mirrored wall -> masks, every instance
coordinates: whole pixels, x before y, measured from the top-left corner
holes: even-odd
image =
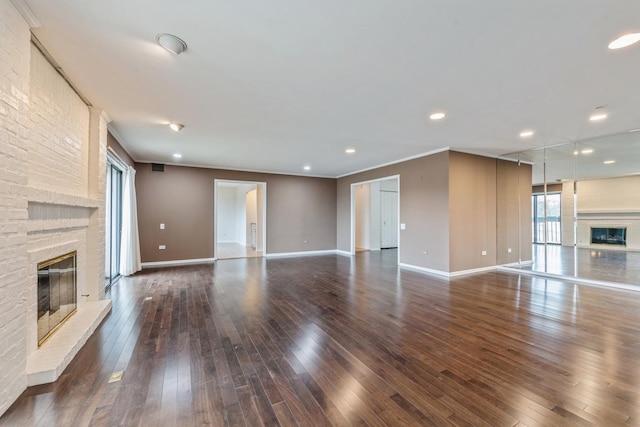
[[[517,164],[520,170],[518,199],[519,221],[517,228],[519,235],[518,256],[500,264],[540,273],[573,277],[600,282],[608,282],[640,286],[640,128],[626,132],[515,153],[504,156],[503,160]],[[498,241],[516,228],[512,226],[498,227]],[[499,219],[501,206],[497,206]]]

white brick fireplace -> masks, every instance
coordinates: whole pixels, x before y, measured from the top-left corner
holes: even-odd
[[[104,299],[104,199],[106,164],[107,117],[102,110],[88,107],[32,44],[29,23],[11,1],[1,1],[0,6],[0,258],[2,265],[0,272],[0,415],[6,410],[28,385],[55,380],[110,309],[110,301]],[[77,275],[78,311],[38,349],[37,342],[37,263],[77,250]],[[15,0],[16,5],[25,4]]]

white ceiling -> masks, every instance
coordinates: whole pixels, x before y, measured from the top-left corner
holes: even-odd
[[[627,31],[640,31],[640,5],[635,1],[569,0],[510,1],[361,0],[304,2],[297,0],[260,1],[160,0],[98,1],[74,0],[26,0],[42,26],[32,30],[82,95],[112,116],[111,128],[135,161],[173,163],[172,153],[182,153],[179,164],[333,177],[445,148],[494,155],[640,127],[640,44],[614,52],[607,49],[608,42]],[[187,42],[188,50],[177,57],[165,51],[154,42],[158,33],[173,33]],[[608,120],[590,123],[587,116],[599,105],[607,105]],[[428,120],[430,112],[444,110],[448,116],[438,123]],[[186,126],[177,134],[165,125],[173,120]],[[528,127],[537,133],[526,141],[517,134]],[[358,150],[352,156],[343,152],[348,146]]]

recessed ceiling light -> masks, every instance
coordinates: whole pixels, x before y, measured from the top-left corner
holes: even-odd
[[[525,130],[520,133],[520,137],[521,137],[525,138],[530,137],[534,135],[534,132],[531,130]]]
[[[640,33],[630,33],[619,37],[613,41],[608,45],[608,48],[613,50],[623,48],[631,45],[637,43],[640,39]]]
[[[174,35],[170,34],[163,33],[156,36],[156,40],[159,45],[168,51],[176,55],[178,55],[187,49],[187,44],[181,39]]]
[[[352,154],[356,152],[357,151],[353,148],[347,148],[345,151],[345,153],[350,154]]]
[[[605,119],[609,116],[605,113],[595,113],[591,115],[589,119],[591,121],[600,121]]]
[[[615,160],[607,160],[602,163],[606,164],[612,164],[616,162]]]
[[[444,118],[445,117],[445,113],[441,112],[437,112],[430,115],[430,117],[431,120],[439,120]]]
[[[574,155],[578,155],[579,153],[577,150],[573,152]]]
[[[302,168],[306,171],[310,171],[311,169],[311,167],[307,165]]]
[[[584,154],[589,154],[593,153],[594,150],[592,149],[585,149],[581,150],[581,153]]]
[[[177,159],[183,158],[182,157],[182,155],[178,153],[174,153],[176,154],[173,154],[173,157]]]
[[[169,126],[171,129],[177,132],[183,129],[184,127],[184,125],[179,123],[170,123]]]

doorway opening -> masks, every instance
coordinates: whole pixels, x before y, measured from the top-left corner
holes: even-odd
[[[400,231],[399,223],[400,211],[399,199],[400,195],[399,175],[351,184],[351,246],[350,250],[352,254],[363,251],[375,251],[387,249],[397,249],[399,261]]]
[[[261,257],[266,253],[266,183],[262,182],[222,180],[215,180],[214,193],[214,255],[216,259],[223,259]]]

